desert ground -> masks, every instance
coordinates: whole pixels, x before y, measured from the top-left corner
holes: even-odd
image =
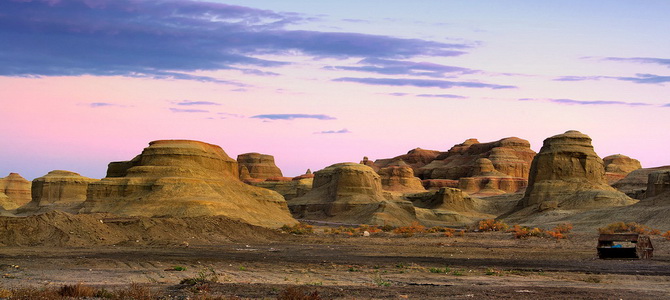
[[[597,233],[574,233],[567,239],[536,238],[516,239],[508,232],[467,232],[462,236],[448,237],[438,233],[408,236],[379,232],[368,237],[326,234],[323,227],[317,227],[314,233],[305,235],[288,234],[261,228],[258,234],[248,233],[226,242],[209,243],[201,236],[192,236],[192,242],[168,243],[140,240],[114,245],[92,245],[76,247],[8,246],[0,247],[0,288],[19,297],[21,289],[44,290],[79,284],[110,291],[132,288],[145,290],[148,299],[295,299],[299,295],[307,299],[494,299],[503,298],[526,299],[554,298],[561,299],[660,299],[670,297],[670,241],[658,236],[652,238],[655,247],[654,258],[647,260],[603,260],[597,258],[595,248]]]

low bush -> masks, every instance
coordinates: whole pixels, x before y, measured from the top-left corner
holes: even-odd
[[[477,229],[480,231],[504,231],[508,230],[509,226],[503,222],[501,221],[497,221],[494,219],[489,219],[485,220],[481,220],[478,225]]]
[[[304,234],[309,234],[313,233],[313,226],[308,224],[302,223],[297,223],[299,224],[291,225],[284,225],[279,229],[283,232],[291,234],[303,235]]]
[[[648,226],[634,222],[627,222],[629,223],[621,222],[616,222],[607,225],[607,226],[598,229],[598,232],[602,234],[625,233],[633,233],[653,235],[661,235],[661,231],[657,229],[654,229]]]

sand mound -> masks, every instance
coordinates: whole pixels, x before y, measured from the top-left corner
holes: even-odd
[[[173,218],[121,217],[103,213],[74,215],[59,211],[52,211],[48,213],[26,217],[0,217],[0,246],[44,246],[75,247],[105,245],[181,245],[214,244],[222,242],[261,242],[281,239],[281,234],[273,230],[251,225],[221,216]]]
[[[296,222],[290,215],[286,202],[281,195],[273,191],[247,185],[240,181],[237,162],[231,158],[218,146],[196,141],[178,140],[164,140],[153,142],[131,161],[110,163],[107,176],[100,181],[89,184],[87,198],[80,213],[108,212],[124,216],[163,216],[186,217],[221,215],[234,219],[242,220],[251,224],[268,227],[278,227]]]

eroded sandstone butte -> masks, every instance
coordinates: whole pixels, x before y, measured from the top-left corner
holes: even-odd
[[[248,177],[255,179],[259,179],[264,180],[270,178],[283,176],[281,171],[275,164],[274,156],[270,155],[257,153],[245,153],[237,156],[237,161],[240,169],[244,168],[247,171],[241,171],[245,180],[248,172]]]
[[[412,168],[408,166],[390,166],[379,169],[377,172],[380,176],[383,190],[398,192],[420,192],[425,190],[420,179],[414,176],[414,173]]]
[[[376,171],[382,168],[392,166],[398,166],[402,167],[404,166],[411,167],[415,173],[422,167],[434,160],[441,152],[434,150],[428,150],[420,148],[416,148],[407,152],[406,154],[397,156],[389,159],[378,159],[373,163],[368,161],[366,156],[361,163],[372,167]]]
[[[610,155],[603,158],[604,166],[605,164],[606,177],[610,185],[622,179],[631,172],[642,168],[641,163],[637,160],[621,154],[616,154],[614,155]]]
[[[75,172],[60,170],[53,170],[47,174],[32,181],[32,199],[30,202],[18,209],[17,213],[34,212],[43,212],[56,209],[64,211],[73,212],[81,204],[86,200],[87,190],[89,184],[99,180],[82,176]]]
[[[556,135],[544,140],[542,148],[532,161],[529,179],[529,184],[521,203],[525,207],[542,210],[551,208],[572,209],[585,209],[629,205],[637,202],[608,185],[603,160],[595,153],[590,137],[577,131],[568,131],[563,134]]]
[[[221,215],[266,227],[276,227],[297,222],[290,216],[287,205],[282,196],[273,191],[248,185],[239,180],[238,162],[230,157],[218,146],[202,142],[186,140],[160,140],[151,142],[141,153],[130,161],[109,163],[107,176],[100,181],[89,184],[86,200],[80,212],[86,213],[97,212],[108,212],[124,216],[172,216],[181,217],[188,216]]]
[[[7,210],[13,210],[31,201],[31,182],[27,180],[17,173],[11,173],[4,178],[0,178],[0,208]]]

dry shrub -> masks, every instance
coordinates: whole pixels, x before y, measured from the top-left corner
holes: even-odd
[[[598,229],[599,233],[603,234],[624,233],[633,233],[653,235],[661,235],[661,230],[651,228],[651,227],[634,222],[630,222],[626,223],[622,222],[616,222],[607,225],[607,226]]]
[[[664,237],[668,240],[670,240],[670,230],[662,234],[663,238]]]
[[[514,233],[515,238],[519,239],[523,239],[531,237],[549,237],[557,239],[564,239],[568,238],[568,235],[573,228],[573,225],[569,223],[562,223],[564,224],[559,224],[551,230],[545,230],[536,227],[532,229],[528,227],[517,225],[515,225],[507,231]]]
[[[488,219],[486,220],[481,220],[478,225],[478,230],[481,231],[506,231],[509,227],[508,225],[501,221],[497,221],[494,219]]]
[[[288,287],[280,293],[277,299],[280,300],[320,300],[323,299],[319,296],[318,291],[308,292],[303,288],[299,287]]]
[[[89,286],[87,286],[81,283],[79,283],[72,285],[64,285],[59,289],[58,294],[65,297],[73,297],[78,298],[89,297],[93,297],[95,293],[95,289]]]
[[[154,293],[151,289],[145,286],[140,285],[136,283],[132,283],[128,288],[120,290],[116,293],[118,298],[121,299],[147,300],[155,299],[158,295]]]
[[[422,225],[415,221],[409,226],[398,227],[393,230],[393,233],[398,234],[400,234],[407,237],[410,237],[418,233],[425,233],[426,231],[426,227]]]
[[[13,289],[7,292],[10,294],[11,299],[24,300],[43,299],[47,300],[54,299],[63,299],[63,297],[58,294],[58,290],[55,288],[42,288],[38,289],[38,288],[29,287],[25,288]]]
[[[304,234],[309,234],[313,233],[313,226],[308,224],[302,223],[297,223],[299,224],[291,225],[284,225],[279,229],[285,233],[301,235]]]

